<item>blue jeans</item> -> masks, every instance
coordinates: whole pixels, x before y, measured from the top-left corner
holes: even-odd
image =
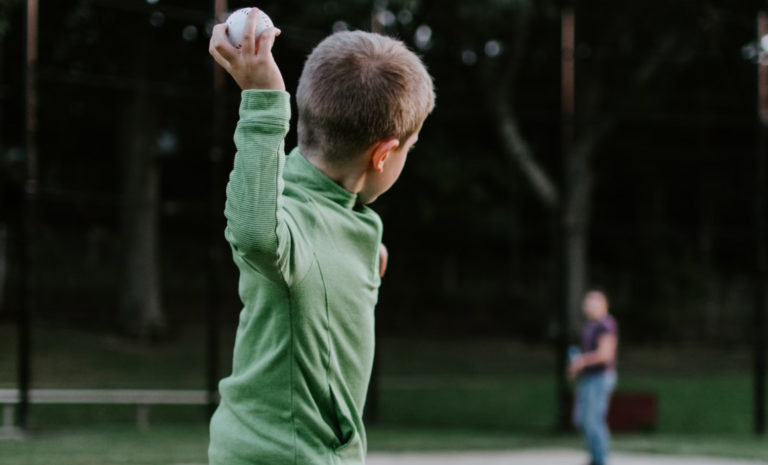
[[[616,383],[616,371],[607,371],[600,373],[583,375],[579,383],[574,404],[574,423],[577,428],[581,429],[592,460],[591,465],[606,465],[610,447],[610,433],[606,420],[611,395]]]

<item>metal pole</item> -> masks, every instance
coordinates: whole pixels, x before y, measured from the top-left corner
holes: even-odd
[[[758,138],[756,156],[755,196],[756,238],[755,301],[753,320],[754,368],[754,429],[756,434],[764,436],[766,429],[766,339],[768,333],[766,326],[766,313],[768,309],[766,299],[766,285],[768,281],[768,263],[766,239],[766,153],[768,146],[768,52],[761,51],[758,63]],[[758,12],[758,44],[762,44],[762,38],[768,36],[768,12]]]
[[[37,190],[38,165],[37,142],[36,138],[37,132],[37,91],[36,87],[38,24],[38,0],[28,0],[27,5],[26,58],[26,77],[25,81],[26,101],[26,138],[27,174],[26,191],[31,194],[35,194]]]
[[[570,417],[568,407],[569,386],[566,376],[568,343],[571,331],[570,311],[569,284],[572,277],[569,272],[568,249],[565,242],[568,234],[567,213],[570,189],[566,184],[560,208],[560,221],[558,225],[559,269],[560,278],[559,301],[560,332],[557,345],[556,362],[557,378],[558,414],[557,425],[562,430],[568,430],[570,422]],[[563,8],[561,14],[561,152],[564,167],[568,166],[574,136],[575,70],[574,56],[575,44],[575,20],[573,6],[568,5]],[[568,178],[567,174],[563,177],[567,183]]]
[[[381,8],[375,4],[377,2],[374,2],[374,6],[371,12],[371,32],[381,34],[383,34],[383,25],[379,22],[378,15],[381,11]]]
[[[214,63],[213,68],[213,126],[212,134],[213,140],[209,156],[211,164],[211,197],[211,241],[207,255],[208,289],[208,299],[206,309],[206,343],[207,347],[206,372],[206,383],[208,395],[208,415],[212,415],[216,408],[218,395],[219,361],[219,343],[218,308],[217,266],[219,255],[219,243],[222,239],[221,229],[218,225],[224,203],[220,201],[222,194],[221,172],[222,148],[222,131],[224,112],[226,76],[223,69]],[[214,12],[216,20],[221,20],[228,8],[226,0],[214,0]]]
[[[28,425],[28,414],[30,378],[30,312],[30,265],[35,199],[37,192],[38,166],[37,133],[37,91],[36,87],[38,24],[38,0],[27,0],[26,40],[26,64],[25,87],[26,111],[25,119],[26,171],[22,227],[22,249],[20,255],[21,280],[20,301],[18,320],[18,369],[19,415],[18,420],[20,427],[26,429]]]

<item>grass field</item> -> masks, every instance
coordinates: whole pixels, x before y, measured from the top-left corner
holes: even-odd
[[[378,364],[380,380],[378,424],[370,429],[371,450],[489,450],[549,447],[581,447],[576,435],[554,436],[555,398],[552,351],[547,347],[525,345],[503,340],[435,341],[382,339],[379,343]],[[652,391],[659,397],[659,423],[655,433],[616,436],[616,448],[624,451],[727,456],[768,460],[768,442],[751,436],[751,384],[748,352],[739,349],[723,350],[696,348],[654,348],[622,347],[620,389]],[[31,412],[32,434],[24,441],[0,441],[0,464],[105,464],[204,463],[207,439],[206,414],[201,407],[158,407],[151,410],[151,428],[140,432],[134,427],[135,409],[129,406],[34,406]],[[35,328],[33,379],[34,387],[127,388],[203,388],[204,356],[200,330],[181,331],[174,339],[149,346],[107,335],[49,328]],[[14,335],[8,326],[0,328],[0,388],[14,386]],[[226,338],[221,347],[222,373],[227,370],[232,338]]]
[[[0,440],[0,465],[143,465],[198,464],[206,463],[207,429],[203,424],[175,424],[171,425],[156,425],[145,431],[124,425],[57,428],[35,431],[24,440]],[[458,451],[580,448],[580,441],[574,436],[528,435],[497,431],[371,428],[369,435],[371,451]],[[768,441],[751,438],[740,435],[688,436],[675,435],[631,436],[622,435],[615,438],[614,445],[616,450],[625,452],[742,458],[768,461]]]

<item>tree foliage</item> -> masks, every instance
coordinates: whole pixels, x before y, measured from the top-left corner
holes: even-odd
[[[551,205],[561,202],[568,175],[560,149],[560,2],[553,0],[389,0],[332,0],[316,2],[267,0],[260,5],[284,31],[274,49],[290,90],[295,88],[304,58],[322,37],[341,28],[377,29],[402,39],[423,57],[436,81],[438,102],[398,185],[375,205],[384,218],[393,264],[383,288],[379,327],[386,332],[495,332],[539,339],[547,337],[552,306],[552,266],[551,219],[519,158],[523,153],[551,187]],[[690,337],[732,337],[748,304],[744,289],[751,256],[746,240],[750,237],[755,68],[743,48],[754,41],[755,3],[714,1],[650,2],[576,1],[576,150],[582,150],[587,162],[571,168],[590,181],[588,246],[592,281],[602,282],[615,296],[615,309],[628,324],[630,338],[668,337],[689,321],[696,321]],[[102,308],[115,305],[119,279],[121,185],[127,174],[121,162],[126,146],[125,114],[143,87],[151,115],[138,130],[155,156],[169,140],[174,148],[156,161],[160,171],[158,207],[163,290],[170,322],[204,302],[203,272],[210,224],[224,225],[208,214],[212,190],[210,147],[213,135],[212,62],[207,54],[207,33],[214,21],[211,1],[63,0],[41,3],[39,64],[42,233],[40,256],[51,257],[49,265],[38,267],[40,286],[46,289],[40,311],[51,316],[58,302],[70,302],[72,317],[109,322]],[[23,18],[20,0],[0,0],[0,41],[4,52],[1,149],[21,145]],[[237,309],[234,270],[228,266],[217,271],[228,286],[226,308]],[[238,91],[227,83],[225,128],[234,126]],[[225,166],[234,147],[229,142],[225,150]],[[231,10],[251,2],[229,1]],[[66,286],[56,279],[64,274],[70,280]],[[517,133],[511,138],[504,135],[504,127]]]

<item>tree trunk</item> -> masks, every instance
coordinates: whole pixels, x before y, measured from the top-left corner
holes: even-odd
[[[581,308],[580,303],[589,281],[588,268],[588,246],[593,178],[591,167],[591,159],[597,146],[612,129],[614,124],[607,120],[586,129],[584,135],[577,140],[574,146],[565,156],[564,187],[562,196],[549,174],[541,167],[526,141],[520,133],[517,122],[509,109],[504,107],[505,103],[498,103],[496,107],[499,131],[503,139],[507,155],[522,171],[545,208],[554,211],[561,208],[562,248],[566,258],[566,296],[568,309],[569,321],[576,323],[581,317]],[[574,329],[578,326],[571,323],[571,336],[575,335]]]
[[[8,266],[7,265],[8,258],[7,253],[8,229],[5,223],[0,223],[0,315],[5,309],[5,299],[6,279]]]
[[[590,220],[590,207],[592,187],[592,177],[587,154],[575,149],[566,159],[566,192],[564,196],[563,215],[563,242],[562,246],[566,255],[566,276],[565,289],[571,339],[578,335],[578,323],[581,319],[581,302],[589,282],[588,269],[588,243]]]
[[[128,169],[126,173],[125,206],[124,218],[125,250],[124,275],[121,303],[120,323],[123,329],[136,336],[149,337],[165,330],[165,319],[162,309],[160,285],[158,250],[158,193],[159,175],[157,167],[151,156],[146,154],[147,150],[138,150],[138,141],[127,154]],[[136,136],[137,141],[144,138]]]
[[[4,220],[0,219],[0,315],[5,309],[5,300],[6,280],[8,265],[7,247],[8,235],[8,227]],[[0,23],[0,85],[3,81],[5,57],[4,54],[5,47],[4,38],[4,24]],[[0,86],[0,109],[5,106],[5,100],[4,89]],[[4,179],[0,176],[0,195],[5,193],[5,188],[3,185]],[[4,128],[4,123],[3,118],[4,112],[0,111],[0,128]],[[0,147],[4,147],[3,141],[4,135],[0,129]],[[0,216],[3,212],[3,202],[0,202]]]
[[[537,161],[529,145],[520,132],[518,123],[505,102],[498,102],[496,108],[498,123],[498,128],[505,146],[505,151],[512,161],[521,169],[540,201],[549,209],[555,209],[560,201],[557,187],[552,179]]]
[[[155,121],[144,78],[133,98],[133,103],[127,106],[122,138],[124,150],[123,228],[124,242],[124,276],[122,282],[119,323],[122,329],[130,334],[143,338],[155,336],[164,332],[166,325],[162,304],[159,267],[158,240],[159,168],[156,161],[152,134]],[[146,76],[147,38],[143,38],[144,47],[136,47],[139,51],[137,59],[142,75]]]

